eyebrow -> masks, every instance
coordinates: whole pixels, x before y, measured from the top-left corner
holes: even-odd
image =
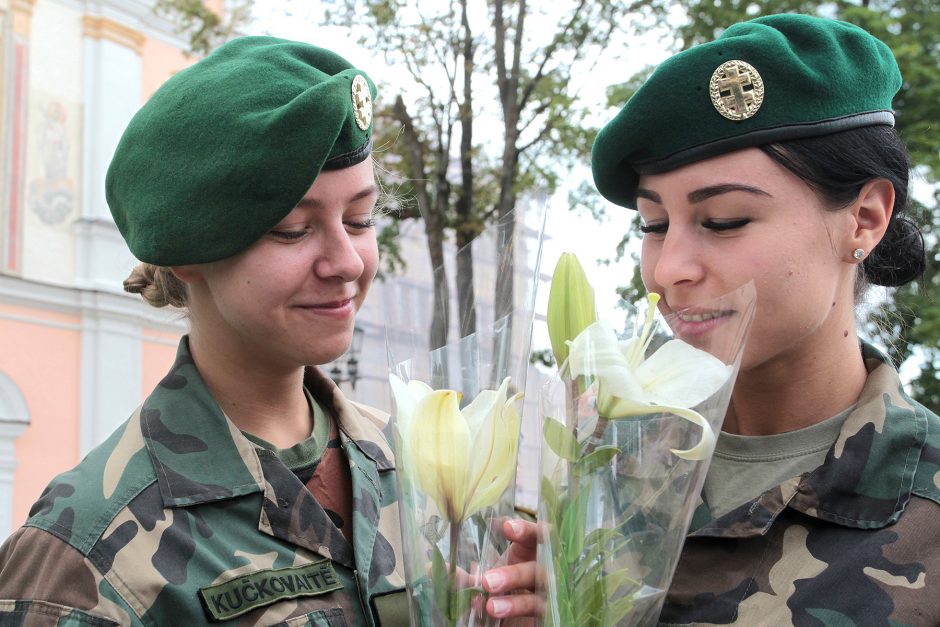
[[[351,197],[347,199],[346,203],[350,204],[370,196],[378,194],[379,190],[376,185],[371,185],[359,191]],[[304,197],[296,206],[298,207],[311,208],[318,208],[322,206],[322,202],[315,198],[308,198]]]
[[[688,193],[687,196],[688,202],[695,204],[716,196],[737,191],[743,192],[766,197],[773,197],[770,193],[762,189],[744,184],[729,183],[704,187]],[[662,204],[662,199],[660,195],[654,191],[643,188],[638,188],[636,192],[636,198],[644,198],[658,204]]]

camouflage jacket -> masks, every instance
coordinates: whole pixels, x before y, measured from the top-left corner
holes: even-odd
[[[904,394],[896,372],[874,348],[862,347],[869,373],[866,386],[821,467],[789,480],[719,518],[712,519],[704,503],[697,510],[660,619],[661,624],[865,626],[888,625],[940,625],[940,418]]]
[[[381,431],[385,416],[347,401],[333,383],[311,368],[305,382],[314,397],[337,418],[342,446],[350,465],[353,496],[353,547],[347,542],[297,477],[272,453],[251,443],[222,413],[197,373],[184,337],[171,371],[127,422],[75,468],[55,478],[31,510],[28,521],[0,549],[0,625],[195,625],[219,622],[247,625],[407,625],[395,472],[392,454]]]

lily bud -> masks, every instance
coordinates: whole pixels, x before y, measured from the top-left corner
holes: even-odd
[[[596,321],[597,317],[594,298],[594,292],[579,261],[573,253],[563,253],[555,268],[551,283],[547,311],[547,322],[550,342],[555,359],[560,368],[569,355],[568,342],[573,340],[586,328]]]

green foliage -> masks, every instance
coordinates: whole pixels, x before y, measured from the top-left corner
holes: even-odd
[[[550,593],[558,596],[550,600],[551,607],[558,610],[558,627],[577,624],[586,627],[607,627],[615,625],[634,607],[634,593],[642,584],[632,576],[629,569],[609,570],[612,558],[628,548],[631,541],[621,525],[595,529],[586,534],[589,509],[593,491],[601,482],[591,475],[597,471],[608,466],[621,451],[617,446],[594,446],[580,442],[564,424],[547,416],[543,424],[544,441],[555,455],[568,463],[569,474],[567,485],[556,485],[546,476],[542,477],[540,495],[544,509],[555,584]],[[545,624],[554,625],[550,615]]]
[[[207,8],[203,0],[156,0],[154,7],[155,13],[173,21],[177,26],[177,32],[186,36],[189,42],[188,55],[205,56],[215,48],[234,36],[236,30],[248,23],[253,0],[241,0],[226,2],[226,14],[222,16]]]

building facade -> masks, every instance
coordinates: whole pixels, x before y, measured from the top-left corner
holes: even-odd
[[[123,421],[169,367],[186,322],[178,313],[155,310],[122,292],[121,284],[135,263],[111,219],[104,197],[104,175],[121,131],[142,103],[168,76],[192,62],[181,53],[184,43],[174,32],[173,25],[153,14],[153,0],[0,0],[0,263],[0,538],[24,521],[31,504],[54,475],[71,466]]]

